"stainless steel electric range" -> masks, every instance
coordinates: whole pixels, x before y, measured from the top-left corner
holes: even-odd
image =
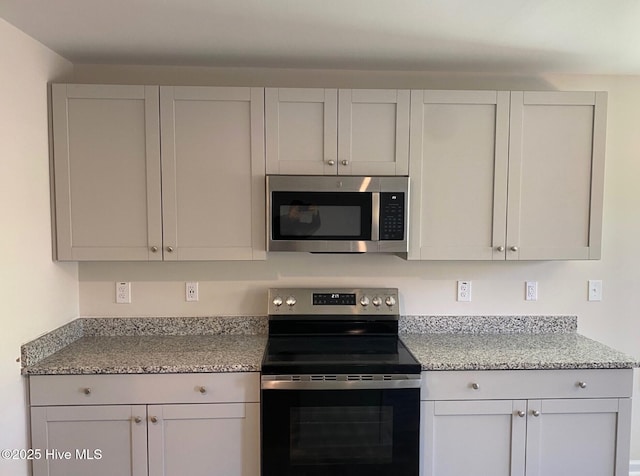
[[[269,338],[262,364],[262,476],[362,476],[417,476],[419,471],[420,365],[398,337],[399,301],[397,289],[330,289],[291,288],[269,290]]]

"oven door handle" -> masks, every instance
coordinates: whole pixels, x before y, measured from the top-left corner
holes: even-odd
[[[275,378],[272,376],[263,376],[261,382],[261,388],[264,390],[376,390],[397,389],[420,388],[421,384],[421,379],[420,375],[407,375],[398,378],[394,378],[386,380],[331,380],[323,379],[319,380],[309,379],[294,380],[290,378]]]

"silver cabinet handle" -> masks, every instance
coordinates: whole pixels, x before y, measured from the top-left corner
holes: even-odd
[[[587,387],[587,383],[583,381],[579,382],[578,381],[577,386],[580,387],[581,389],[585,389]]]
[[[328,161],[327,159],[327,164],[331,166],[334,166],[336,164],[335,160],[329,159]]]
[[[474,390],[478,390],[480,389],[480,385],[479,384],[474,382],[474,383],[471,384],[471,386]]]
[[[85,395],[90,395],[92,390],[91,389],[90,387],[87,387],[82,390]]]
[[[347,160],[342,160],[341,163],[344,167],[345,166],[349,165],[349,161]]]
[[[500,252],[504,252],[505,251],[505,247],[502,245],[496,247],[496,251]]]
[[[532,410],[531,413],[534,417],[538,417],[540,416],[540,412],[537,410]]]
[[[198,386],[198,390],[202,395],[203,393],[203,395],[207,393],[207,390],[205,386],[200,386],[199,388]]]
[[[151,422],[155,424],[156,423],[158,422],[158,418],[155,416],[151,416],[150,419]]]
[[[516,246],[511,246],[510,249],[512,252],[516,252],[520,249]]]
[[[134,416],[134,421],[136,424],[140,424],[142,422],[142,418],[138,416],[136,416],[135,418]]]
[[[159,248],[157,246],[153,246],[149,249],[154,253],[158,252]]]
[[[169,252],[170,253],[174,251],[174,248],[172,246],[168,246],[166,249],[168,253]]]
[[[526,413],[524,411],[520,410],[518,411],[517,412],[517,416],[521,417],[525,417]]]

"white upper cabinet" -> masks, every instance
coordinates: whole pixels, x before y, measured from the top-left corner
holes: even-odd
[[[167,87],[161,87],[162,164],[164,260],[241,260],[262,259],[266,258],[264,215],[265,206],[264,163],[264,90],[260,88]]]
[[[56,201],[57,254],[59,260],[239,260],[265,259],[264,193],[264,88],[246,88],[68,85],[53,85],[54,180]]]
[[[507,259],[599,259],[601,250],[607,93],[600,92],[511,92],[511,105],[509,156],[509,180],[507,234]]]
[[[52,88],[53,140],[57,260],[161,260],[162,232],[160,169],[159,93],[157,86],[121,86],[54,84]]]
[[[409,126],[410,92],[406,90],[348,90],[339,90],[338,143],[338,170],[341,175],[374,175],[403,176],[408,175],[409,157]]]
[[[265,95],[266,174],[319,175],[337,173],[337,89],[278,89],[266,88]]]
[[[506,260],[599,259],[601,246],[604,155],[606,128],[606,93],[576,92],[420,91],[413,91],[411,110],[411,206],[412,228],[409,258],[429,260]]]
[[[267,88],[265,92],[266,149],[267,174],[317,175],[408,175],[409,115],[409,90],[297,89],[285,88],[281,89]]]
[[[503,243],[506,224],[506,208],[509,118],[509,93],[492,91],[413,91],[411,110],[411,214],[410,259],[426,259],[491,260],[494,256],[494,247]]]

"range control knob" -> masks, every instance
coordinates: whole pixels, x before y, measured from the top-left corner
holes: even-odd
[[[385,300],[385,304],[389,307],[391,307],[395,305],[396,303],[396,299],[392,296],[388,296]]]
[[[378,307],[382,304],[382,300],[381,298],[376,296],[372,300],[373,305],[377,307]]]
[[[290,307],[294,306],[297,302],[295,298],[296,297],[290,296],[286,298],[285,303]]]
[[[279,296],[278,296],[273,299],[273,305],[277,306],[275,307],[280,307],[283,303],[283,299]]]
[[[363,296],[360,300],[360,304],[364,307],[368,306],[370,304],[370,300],[367,296]]]

